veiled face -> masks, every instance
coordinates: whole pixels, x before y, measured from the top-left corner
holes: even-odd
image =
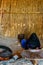
[[[30,37],[31,39],[36,40],[37,36],[36,33],[32,33]]]

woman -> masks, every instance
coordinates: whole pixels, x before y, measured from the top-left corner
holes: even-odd
[[[27,47],[31,49],[40,49],[41,47],[40,42],[36,34],[37,33],[32,33],[30,37],[27,41]]]

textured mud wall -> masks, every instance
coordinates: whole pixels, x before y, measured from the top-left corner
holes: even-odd
[[[16,37],[19,33],[23,33],[27,36],[28,36],[33,32],[35,32],[38,36],[41,42],[43,48],[43,0],[0,0],[0,35],[7,37]]]

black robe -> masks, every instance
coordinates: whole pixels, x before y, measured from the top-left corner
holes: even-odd
[[[32,33],[30,37],[27,41],[27,48],[34,49],[36,49],[38,47],[40,50],[40,42],[36,34],[34,33]]]

